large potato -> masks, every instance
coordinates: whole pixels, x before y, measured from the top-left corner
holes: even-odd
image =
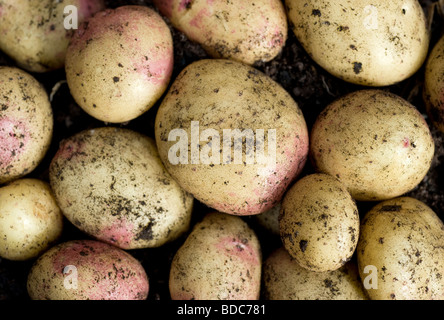
[[[0,184],[22,177],[34,170],[40,164],[47,152],[51,142],[53,131],[53,114],[47,93],[42,85],[32,76],[23,70],[13,67],[8,67],[0,66]]]
[[[422,8],[417,0],[392,1],[380,0],[369,1],[365,0],[315,0],[311,1],[293,0],[286,0],[289,19],[292,24],[294,33],[313,60],[330,73],[346,81],[362,85],[373,86],[387,86],[401,81],[411,76],[421,67],[427,56],[430,37],[427,27],[426,18]]]
[[[189,39],[198,43],[214,58],[226,58],[249,64],[262,61],[270,61],[278,55],[284,46],[287,38],[288,30],[286,13],[281,0],[228,1],[220,0],[154,0],[155,4],[174,26],[183,32]]]
[[[67,47],[73,30],[65,28],[65,18],[67,27],[75,27],[73,18],[77,20],[77,25],[82,22],[96,12],[104,8],[104,0],[70,0],[60,1],[46,0],[32,1],[24,0],[0,0],[0,49],[14,59],[20,67],[31,72],[45,72],[59,69],[64,66]],[[64,13],[65,8],[70,9],[73,5],[77,11]]]
[[[29,297],[34,300],[146,300],[149,290],[149,282],[148,277],[141,263],[128,253],[118,248],[99,241],[87,240],[72,240],[53,247],[40,256],[33,265],[28,275],[27,286]]]
[[[325,108],[318,117],[312,129],[310,151],[314,165],[318,171],[330,174],[343,182],[356,200],[370,201],[390,199],[410,191],[422,181],[429,169],[434,155],[434,141],[428,126],[423,117],[415,107],[405,100],[398,96],[382,90],[361,90],[349,94],[338,99]]]
[[[253,230],[240,217],[212,211],[196,224],[184,243],[175,254],[171,265],[169,283],[170,294],[173,300],[254,300],[259,298],[260,292],[262,261],[260,244]]]
[[[362,280],[372,285],[367,291],[371,299],[386,300],[409,300],[444,299],[444,225],[437,215],[424,203],[416,199],[408,197],[402,197],[381,202],[372,208],[364,217],[361,224],[361,234],[358,244],[357,253],[359,270]],[[366,281],[369,276],[372,281]]]
[[[158,13],[148,7],[140,6],[124,6],[114,9],[108,9],[96,14],[80,27],[78,31],[74,34],[67,50],[65,67],[68,86],[73,97],[80,107],[93,117],[106,122],[119,123],[132,120],[150,109],[162,95],[168,86],[173,67],[173,41],[169,27]]]
[[[258,214],[275,206],[281,199],[287,187],[301,171],[305,164],[308,152],[308,132],[304,117],[296,102],[292,98],[282,87],[264,74],[249,66],[229,60],[205,59],[193,63],[185,68],[176,79],[159,107],[155,122],[155,136],[161,158],[167,169],[183,188],[192,194],[203,203],[221,212],[242,215]]]
[[[328,272],[316,272],[310,271],[300,266],[288,253],[285,248],[281,247],[272,252],[267,258],[264,263],[263,271],[264,293],[264,298],[270,300],[367,300],[368,298],[359,278],[358,269],[354,262],[349,262],[340,268],[336,270]]]
[[[176,238],[189,228],[193,203],[193,198],[179,187],[164,168],[160,159],[154,142],[151,138],[127,129],[120,129],[108,127],[83,131],[63,141],[49,168],[50,182],[63,214],[79,229],[98,239],[125,249],[157,247]]]

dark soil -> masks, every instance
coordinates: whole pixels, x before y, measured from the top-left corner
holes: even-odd
[[[340,80],[333,77],[313,62],[290,31],[288,40],[282,53],[271,62],[258,64],[256,66],[283,86],[298,103],[306,118],[307,123],[310,129],[320,111],[331,102],[344,94],[363,88]],[[52,103],[54,112],[55,126],[53,143],[44,161],[29,176],[48,180],[47,170],[61,140],[82,130],[107,125],[89,116],[74,103],[66,83],[61,82],[59,88],[54,94]],[[143,263],[150,279],[150,293],[148,299],[169,299],[168,286],[169,264],[176,251],[183,241],[185,236],[160,248],[135,250],[130,252]],[[436,143],[436,152],[431,169],[420,185],[408,194],[427,204],[444,220],[444,134],[439,132],[429,123]],[[34,261],[16,262],[0,258],[0,300],[29,300],[26,289],[26,279],[29,269]],[[171,28],[175,42],[175,66],[173,78],[188,64],[198,59],[209,58],[200,46],[191,42],[181,33]],[[423,79],[423,68],[414,76],[396,85],[384,88],[405,98],[417,107],[428,121],[421,95]],[[156,106],[142,116],[128,123],[119,125],[153,136],[153,126]],[[264,259],[272,249],[280,245],[280,240],[269,236],[264,230],[257,226],[251,218],[246,218],[257,231],[262,244]],[[32,74],[42,82],[50,95],[55,85],[65,79],[64,70],[43,74]],[[59,241],[74,239],[84,239],[89,238],[66,221],[63,236]],[[151,0],[108,0],[107,5],[111,8],[127,4],[152,5]],[[442,24],[440,16],[435,15],[433,26],[433,37],[430,49],[442,33]],[[209,209],[200,203],[196,203],[193,221],[197,221]],[[0,52],[0,65],[14,65],[13,61]],[[361,216],[375,203],[358,203]],[[304,174],[314,171],[308,162]],[[424,7],[433,1],[421,1]]]

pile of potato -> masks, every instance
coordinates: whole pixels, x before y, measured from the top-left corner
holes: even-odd
[[[170,262],[168,290],[171,299],[293,300],[444,299],[444,223],[426,203],[405,195],[419,185],[430,169],[436,149],[429,122],[444,132],[444,39],[431,48],[430,20],[418,1],[259,0],[249,1],[193,0],[154,0],[152,6],[134,5],[106,8],[105,2],[89,0],[45,1],[0,0],[0,50],[12,59],[16,66],[0,66],[0,258],[15,261],[32,261],[26,286],[30,299],[148,299],[151,277],[133,253],[181,242]],[[311,127],[295,99],[278,82],[256,68],[257,64],[272,61],[284,50],[289,31],[293,33],[314,62],[335,77],[360,88],[327,104]],[[64,70],[68,88],[78,107],[102,125],[78,132],[60,142],[54,155],[47,152],[55,134],[51,96],[33,75]],[[210,58],[200,59],[175,72],[173,29],[201,46]],[[405,99],[389,91],[390,87],[419,73],[424,72],[423,98],[427,116]],[[154,110],[154,135],[126,128],[127,124]],[[46,180],[32,177],[32,172],[50,155]],[[77,229],[85,237],[61,241],[67,223]],[[279,245],[268,252],[263,250],[267,241],[278,238]],[[78,19],[78,28],[67,28],[67,19]],[[372,204],[368,212],[359,211],[363,202]]]

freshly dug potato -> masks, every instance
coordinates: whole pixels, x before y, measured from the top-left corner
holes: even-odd
[[[93,117],[106,122],[115,123],[127,122],[136,118],[151,108],[163,94],[169,83],[173,67],[173,41],[169,27],[158,13],[148,7],[140,6],[122,6],[115,9],[108,9],[96,14],[80,27],[78,31],[74,34],[67,50],[65,67],[68,86],[73,97],[80,107]]]
[[[0,188],[0,256],[10,260],[27,260],[36,257],[44,251],[61,236],[63,226],[63,216],[60,209],[57,204],[52,191],[46,182],[35,179],[20,179]]]
[[[67,47],[73,30],[65,28],[65,19],[69,28],[73,24],[72,17],[77,18],[77,24],[81,23],[95,13],[105,8],[103,0],[67,0],[63,1],[43,0],[38,1],[16,0],[0,0],[0,49],[12,58],[22,68],[31,72],[46,72],[62,68],[64,66]],[[76,12],[64,11],[67,6],[72,6],[76,7]]]
[[[184,243],[175,254],[171,265],[169,283],[171,298],[177,300],[257,300],[260,294],[261,274],[262,261],[260,244],[253,230],[240,217],[212,211],[196,224]]]
[[[268,256],[264,263],[263,271],[264,293],[264,298],[268,300],[369,300],[359,278],[358,269],[354,262],[348,262],[343,266],[335,271],[325,272],[313,272],[301,267],[289,254],[284,247],[277,249]]]
[[[425,69],[424,90],[423,92],[424,100],[426,104],[427,112],[434,124],[440,131],[444,132],[444,58],[444,35],[434,46],[428,58]]]
[[[188,65],[178,76],[159,107],[155,122],[155,134],[160,156],[167,169],[183,188],[203,203],[217,211],[239,215],[250,215],[264,212],[277,204],[288,186],[302,170],[305,164],[308,152],[308,131],[304,117],[296,102],[292,98],[282,87],[264,74],[249,66],[234,61],[219,59],[203,59]]]
[[[375,201],[388,199],[400,196],[416,187],[423,179],[430,167],[435,148],[434,141],[428,126],[420,112],[407,101],[396,95],[382,90],[359,90],[339,98],[324,109],[318,117],[312,129],[310,151],[314,166],[318,171],[330,174],[343,182],[356,200]]]
[[[0,66],[0,184],[8,182],[22,177],[34,170],[40,163],[46,154],[51,142],[53,131],[53,114],[47,93],[42,85],[32,76],[23,70],[13,67]]]
[[[183,32],[189,39],[200,44],[212,57],[230,59],[249,64],[262,61],[266,62],[271,60],[279,54],[287,41],[288,29],[286,13],[281,0],[228,1],[218,0],[154,0],[154,3],[176,28]]]
[[[361,234],[358,244],[357,252],[359,271],[363,281],[371,273],[365,271],[365,266],[375,266],[377,271],[372,283],[377,288],[368,288],[367,291],[371,299],[380,300],[444,300],[444,224],[436,214],[425,203],[410,197],[401,197],[384,201],[374,206],[364,217],[361,224]]]
[[[27,281],[27,288],[30,298],[34,300],[146,300],[149,290],[149,279],[141,263],[127,252],[116,247],[99,241],[89,240],[73,240],[59,244],[46,251],[34,264],[29,273]]]
[[[308,175],[296,182],[286,194],[283,200],[279,220],[280,235],[285,248],[294,259],[303,267],[311,271],[322,272],[337,270],[350,260],[356,248],[359,236],[359,227],[360,221],[357,207],[355,202],[343,184],[335,178],[327,174],[318,173]]]
[[[178,237],[189,228],[193,203],[193,197],[181,189],[164,168],[160,159],[153,139],[128,129],[120,129],[109,127],[83,131],[63,141],[49,168],[50,182],[63,214],[79,229],[98,239],[125,249],[157,247]]]
[[[430,37],[424,12],[418,0],[392,1],[379,0],[369,1],[315,0],[311,1],[293,0],[286,0],[288,16],[295,34],[302,45],[315,62],[333,75],[346,81],[367,86],[388,86],[409,78],[421,67],[427,56]]]

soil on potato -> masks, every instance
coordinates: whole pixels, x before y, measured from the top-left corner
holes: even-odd
[[[309,130],[322,109],[335,99],[347,93],[365,88],[339,80],[317,66],[306,53],[290,30],[284,50],[273,61],[254,65],[259,69],[281,84],[293,97],[304,113]],[[107,125],[87,115],[73,100],[66,85],[64,69],[44,74],[33,74],[45,87],[52,98],[55,125],[52,145],[43,162],[29,176],[48,181],[48,170],[49,164],[59,145],[60,141],[82,130]],[[384,88],[405,98],[419,109],[429,123],[436,145],[435,157],[429,172],[422,182],[413,190],[407,194],[425,202],[444,220],[444,135],[431,125],[425,111],[421,95],[424,69],[420,69],[414,76],[398,84]],[[159,248],[134,250],[130,251],[144,265],[150,280],[149,300],[165,300],[170,299],[168,287],[169,266],[176,251],[184,241],[186,234],[175,241]],[[22,262],[11,261],[0,258],[0,300],[29,300],[26,288],[27,275],[35,259]],[[170,27],[174,38],[175,58],[175,66],[172,79],[188,64],[198,59],[209,58],[200,46],[191,42],[181,33]],[[153,137],[154,119],[158,104],[145,114],[134,120],[119,126],[130,128]],[[271,236],[250,217],[244,217],[257,232],[261,242],[264,260],[273,249],[281,245],[280,239],[275,236]],[[59,242],[74,239],[85,239],[90,238],[65,221],[64,232]],[[112,8],[128,4],[153,6],[151,0],[107,0],[107,7]],[[439,16],[435,14],[432,26],[432,39],[430,50],[442,33],[443,25]],[[196,202],[193,214],[193,222],[197,221],[210,209],[200,203]],[[360,203],[358,204],[361,216],[376,203]],[[15,65],[11,59],[0,52],[0,65]],[[308,162],[302,175],[313,172],[312,166]],[[425,9],[434,2],[426,0],[421,2]]]

